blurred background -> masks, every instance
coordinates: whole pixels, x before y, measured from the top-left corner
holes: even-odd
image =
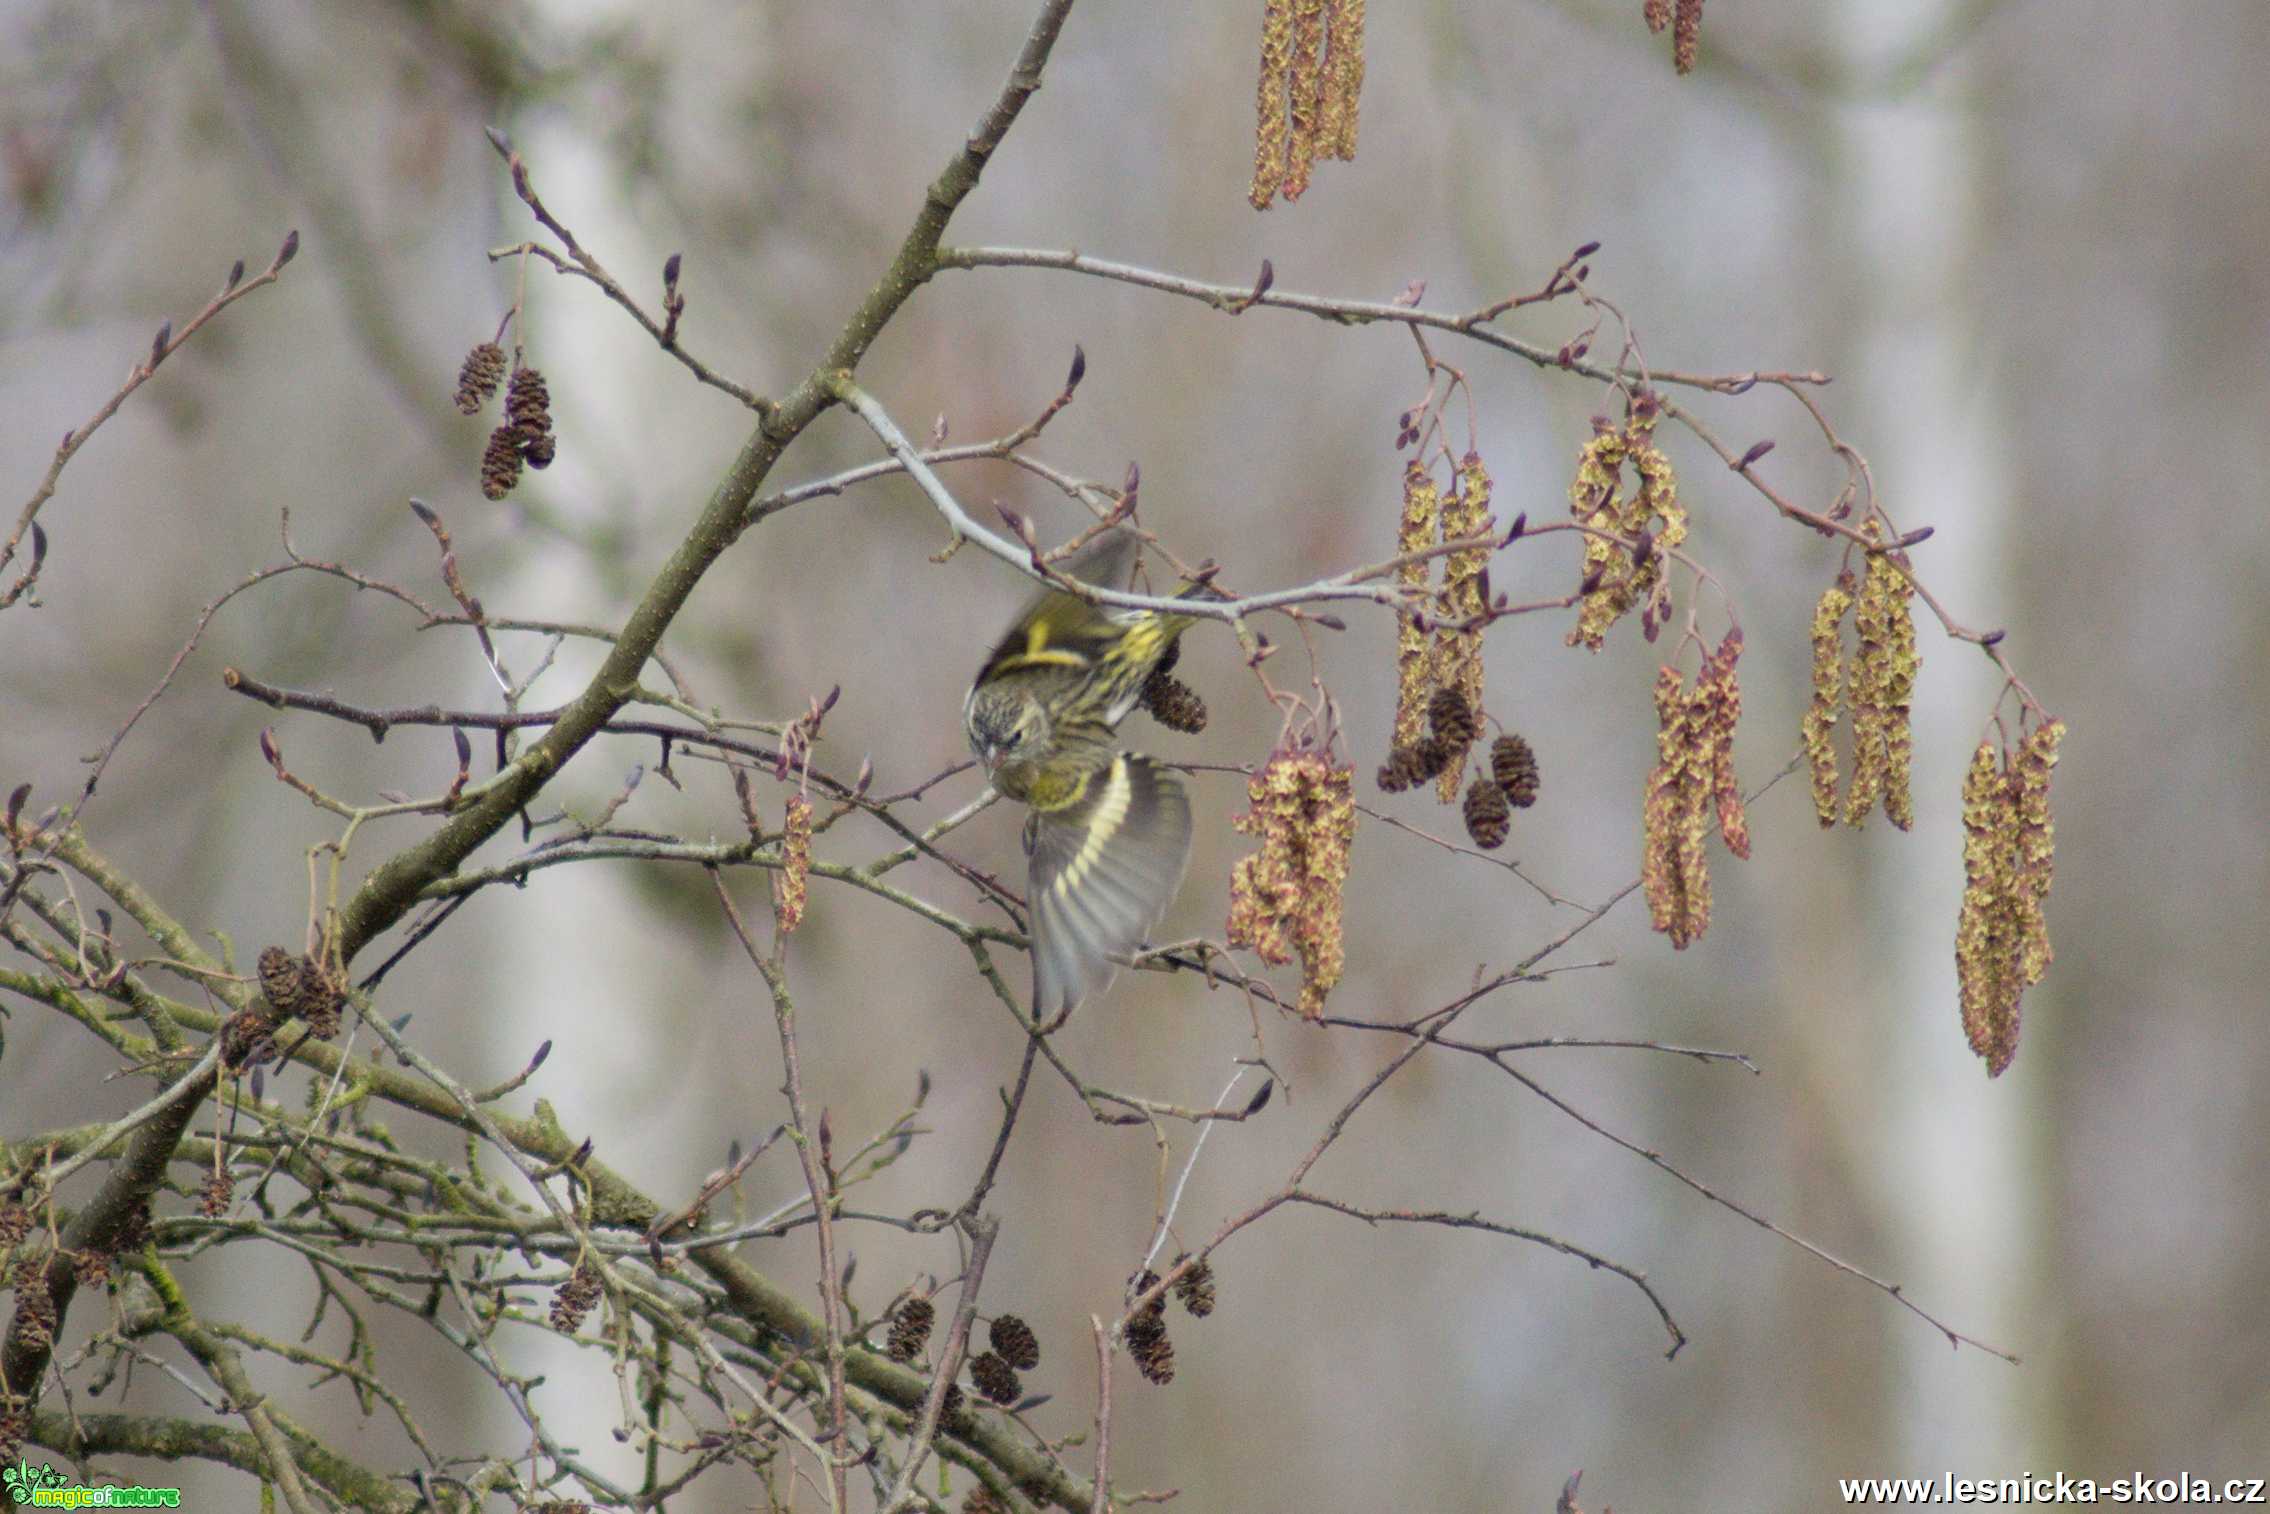
[[[1536,286],[1580,242],[1658,368],[1826,370],[1822,402],[1903,525],[1938,528],[1916,562],[1953,616],[1992,627],[2036,695],[2066,722],[2050,970],[2011,1071],[1990,1084],[1959,1029],[1951,946],[1961,879],[1958,783],[2000,686],[1987,661],[1922,618],[1914,832],[1818,830],[1800,779],[1755,804],[1748,864],[1713,849],[1716,923],[1676,956],[1630,898],[1557,959],[1601,965],[1495,995],[1462,1023],[1476,1037],[1635,1037],[1748,1052],[1761,1073],[1636,1052],[1545,1050],[1521,1065],[1562,1098],[2024,1363],[1949,1344],[1900,1304],[1698,1196],[1471,1059],[1421,1059],[1367,1106],[1312,1183],[1353,1203],[1486,1213],[1644,1268],[1692,1339],[1676,1359],[1633,1288],[1542,1248],[1484,1236],[1280,1213],[1221,1250],[1219,1313],[1176,1328],[1180,1378],[1154,1389],[1120,1366],[1114,1472],[1199,1510],[1542,1509],[1579,1466],[1586,1508],[1827,1508],[1840,1475],[2270,1474],[2270,1067],[2263,940],[2270,371],[2270,6],[2033,0],[1711,6],[1691,78],[1627,0],[1373,6],[1359,155],[1266,215],[1247,205],[1258,8],[1082,0],[1029,107],[947,239],[1064,248],[1236,284],[1273,259],[1278,289],[1464,309]],[[437,508],[491,613],[618,623],[749,431],[588,285],[530,266],[523,340],[550,380],[561,460],[498,506],[476,489],[485,426],[450,407],[456,363],[510,308],[520,270],[484,255],[533,231],[480,128],[507,128],[552,210],[652,308],[665,255],[683,251],[687,347],[764,393],[800,378],[876,275],[1027,33],[1030,0],[498,5],[10,2],[0,12],[0,506],[8,517],[150,339],[299,227],[300,260],[176,355],[64,473],[37,607],[0,614],[0,783],[63,800],[217,595],[282,554],[281,512],[299,549],[444,599],[411,495]],[[1244,588],[1289,585],[1387,553],[1397,510],[1396,418],[1426,387],[1408,335],[1203,305],[1056,272],[944,273],[892,323],[861,375],[910,431],[996,436],[1040,409],[1083,344],[1088,379],[1037,455],[1104,481],[1141,462],[1146,523]],[[649,1192],[687,1196],[726,1151],[782,1119],[778,1041],[699,874],[581,866],[475,902],[388,982],[382,1003],[469,1083],[499,1081],[556,1038],[534,1093]],[[180,917],[248,946],[303,931],[306,848],[334,830],[259,761],[261,726],[333,793],[436,789],[454,765],[443,732],[364,733],[224,694],[223,665],[363,704],[494,701],[475,646],[376,595],[299,573],[233,601],[107,772],[87,828]],[[900,791],[960,757],[963,686],[1024,588],[977,551],[934,566],[943,528],[909,484],[891,479],[778,516],[719,563],[667,640],[708,703],[775,720],[841,683],[821,760]],[[955,1201],[983,1162],[1020,1039],[951,942],[871,898],[820,886],[792,953],[810,1090],[844,1132],[880,1128],[931,1072],[930,1135],[861,1197],[872,1208]],[[991,1202],[1006,1224],[985,1301],[1024,1312],[1044,1342],[1042,1428],[1075,1434],[1093,1414],[1087,1316],[1113,1312],[1150,1231],[1160,1157],[1147,1131],[1102,1128],[1044,1079]],[[1545,787],[1507,851],[1564,898],[1595,904],[1636,875],[1657,658],[1627,624],[1598,656],[1565,649],[1566,615],[1492,627],[1489,707],[1538,749]],[[1341,1014],[1392,1019],[1443,1001],[1575,923],[1513,876],[1368,821],[1357,835]],[[1667,427],[1700,555],[1735,595],[1748,637],[1739,764],[1758,783],[1794,750],[1811,606],[1837,558]],[[1071,1022],[1065,1055],[1104,1085],[1203,1106],[1229,1082],[1253,1032],[1243,1001],[1181,975],[1136,975]],[[1214,1132],[1182,1198],[1181,1234],[1195,1240],[1269,1191],[1394,1042],[1267,1018],[1262,1033],[1288,1083],[1264,1118]],[[1598,387],[1444,338],[1472,382],[1500,516],[1559,517]],[[0,1083],[10,1138],[142,1099],[85,1036],[13,1004]],[[1393,694],[1391,621],[1356,611],[1322,651],[1366,804],[1447,833],[1456,812],[1371,791]],[[1259,761],[1277,730],[1226,635],[1201,627],[1182,667],[1216,712],[1196,741],[1135,729],[1137,743],[1198,761]],[[1818,509],[1844,473],[1786,394],[1682,398],[1735,445],[1776,437],[1769,478]],[[509,1449],[525,1433],[468,1365],[419,1342],[394,1357],[454,1451]],[[1200,841],[1169,931],[1220,935],[1242,782],[1197,778]],[[740,827],[723,776],[689,763],[683,793],[650,776],[623,819],[702,836]],[[538,1398],[605,1464],[612,1384],[532,1334],[522,1357],[560,1372]],[[863,1306],[956,1265],[950,1243],[854,1232]],[[202,1275],[205,1309],[297,1330],[304,1271]],[[263,1381],[366,1461],[407,1464],[393,1428],[284,1373]],[[1068,503],[1006,466],[949,476],[981,516],[998,500],[1067,532]],[[865,430],[832,414],[784,459],[777,488],[877,456]],[[1558,536],[1499,555],[1493,581],[1520,600],[1565,592],[1575,551]],[[597,743],[554,792],[593,811],[652,748]],[[994,811],[961,834],[966,856],[1015,870],[1016,817]],[[746,1249],[774,1277],[808,1290],[816,1263],[806,1234]],[[246,1507],[248,1479],[151,1467],[216,1507]],[[1506,325],[1554,347],[1583,319],[1551,304]],[[594,663],[571,644],[532,700],[564,700]],[[748,1180],[753,1212],[801,1188],[770,1160]],[[758,1496],[724,1473],[682,1503],[724,1510]],[[958,910],[970,891],[927,864],[899,875]],[[862,860],[886,838],[847,823],[821,854]],[[410,821],[359,844],[365,866],[422,832]],[[964,774],[915,807],[942,816],[978,791]],[[144,1404],[202,1412],[153,1375]]]

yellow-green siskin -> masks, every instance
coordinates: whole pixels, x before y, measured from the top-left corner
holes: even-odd
[[[1024,610],[984,662],[965,701],[965,726],[973,750],[1002,794],[1027,805],[1028,892],[1034,969],[1033,1014],[1045,1018],[1067,1011],[1107,985],[1120,963],[1142,948],[1179,886],[1191,840],[1191,808],[1181,780],[1145,756],[1115,749],[1113,731],[1141,699],[1144,685],[1193,618],[1095,606],[1069,592],[1050,588]],[[1085,558],[1073,571],[1082,581],[1114,586],[1123,580],[1135,543],[1122,533]]]

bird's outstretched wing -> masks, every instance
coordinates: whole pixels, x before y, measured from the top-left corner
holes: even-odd
[[[1033,1013],[1047,1019],[1071,1008],[1108,984],[1120,965],[1144,945],[1176,893],[1187,861],[1192,831],[1190,803],[1181,780],[1142,755],[1120,752],[1091,774],[1080,797],[1062,808],[1033,814],[1030,838],[1029,893],[1034,971]]]

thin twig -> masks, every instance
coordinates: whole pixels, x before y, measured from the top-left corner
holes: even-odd
[[[256,290],[274,283],[299,250],[299,232],[289,232],[268,267],[248,280],[243,279],[243,264],[238,262],[223,290],[176,332],[169,323],[162,325],[145,355],[130,370],[126,379],[85,424],[67,433],[58,446],[43,477],[20,512],[6,541],[0,543],[0,572],[5,570],[42,508],[55,493],[61,473],[95,431],[116,414],[130,396],[152,377],[159,366],[219,313]],[[0,590],[0,609],[5,609],[31,588],[38,570],[37,563],[13,584]]]
[[[780,960],[758,950],[719,872],[712,868],[710,877],[721,909],[743,951],[762,978],[772,999],[776,1031],[782,1049],[785,1095],[788,1101],[792,1135],[813,1207],[816,1224],[828,1384],[829,1440],[827,1460],[830,1507],[840,1513],[847,1505],[845,1362],[842,1300],[839,1289],[833,1214],[837,1196],[832,1173],[826,1170],[824,1135],[813,1131],[805,1101],[795,1031],[795,1011]]]

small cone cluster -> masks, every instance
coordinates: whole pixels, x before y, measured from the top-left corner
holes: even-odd
[[[1173,1285],[1127,1321],[1124,1336],[1130,1354],[1145,1379],[1160,1386],[1172,1381],[1175,1374],[1175,1351],[1167,1329],[1165,1304],[1170,1292],[1192,1318],[1205,1318],[1213,1313],[1217,1302],[1214,1273],[1209,1261],[1203,1257],[1178,1276]],[[1139,1295],[1159,1285],[1160,1275],[1146,1268],[1133,1281],[1133,1291]],[[1176,1259],[1178,1268],[1187,1258],[1187,1254]]]
[[[1125,1327],[1125,1338],[1131,1355],[1144,1378],[1158,1386],[1172,1381],[1175,1371],[1173,1343],[1168,1335],[1165,1318],[1165,1301],[1163,1293],[1130,1319]],[[1134,1283],[1136,1293],[1141,1293],[1157,1285],[1160,1280],[1156,1273],[1145,1269]]]
[[[1813,697],[1801,722],[1801,738],[1810,771],[1814,803],[1822,826],[1863,826],[1878,801],[1896,828],[1909,829],[1914,819],[1910,789],[1913,753],[1911,709],[1920,663],[1911,608],[1913,586],[1888,553],[1870,555],[1864,581],[1846,570],[1817,603],[1812,626]],[[1839,769],[1832,733],[1843,709],[1851,711],[1853,772],[1840,806],[1837,791]],[[1842,654],[1842,622],[1851,613],[1858,646],[1849,661]],[[1880,535],[1879,524],[1871,518],[1865,530],[1872,540]]]
[[[1596,418],[1596,436],[1582,450],[1570,493],[1572,517],[1582,525],[1644,543],[1639,552],[1601,536],[1587,536],[1581,581],[1592,586],[1580,602],[1577,626],[1568,635],[1567,644],[1598,651],[1608,630],[1636,606],[1643,606],[1643,626],[1651,642],[1670,614],[1669,586],[1661,550],[1678,546],[1685,539],[1688,513],[1678,497],[1675,475],[1668,457],[1652,441],[1659,410],[1644,392],[1633,404],[1625,426],[1617,429]],[[1628,463],[1637,478],[1632,492],[1619,500],[1623,469]]]
[[[1436,777],[1447,763],[1448,752],[1439,741],[1429,738],[1414,746],[1399,746],[1391,750],[1388,761],[1381,765],[1376,775],[1377,786],[1384,792],[1399,792]]]
[[[1659,720],[1659,763],[1649,778],[1643,815],[1645,844],[1641,876],[1655,929],[1669,935],[1674,947],[1682,949],[1701,938],[1709,924],[1711,900],[1705,845],[1714,811],[1718,830],[1728,850],[1741,859],[1750,855],[1746,818],[1733,766],[1733,740],[1741,706],[1736,670],[1742,635],[1735,629],[1706,660],[1690,690],[1672,667],[1660,669],[1655,694]]]
[[[257,958],[257,978],[261,991],[260,999],[229,1017],[223,1028],[225,1065],[233,1069],[265,1062],[275,1056],[274,1036],[285,1020],[297,1016],[316,1039],[330,1040],[339,1033],[346,996],[341,983],[307,956],[295,956],[280,946],[269,946]]]
[[[1022,1395],[1022,1385],[1016,1373],[1037,1367],[1040,1357],[1037,1339],[1027,1323],[1018,1316],[1005,1314],[994,1318],[989,1328],[991,1349],[971,1358],[969,1365],[972,1380],[982,1397],[995,1404],[1008,1405],[1016,1403]]]
[[[1494,849],[1503,844],[1510,833],[1511,809],[1533,806],[1540,786],[1536,760],[1527,742],[1520,735],[1508,733],[1497,738],[1491,745],[1489,773],[1477,777],[1467,793],[1462,814],[1470,838],[1482,849]]]
[[[1321,1015],[1326,996],[1339,979],[1344,965],[1343,896],[1355,826],[1352,770],[1331,764],[1321,753],[1278,751],[1249,781],[1249,811],[1233,820],[1235,830],[1260,838],[1259,850],[1234,864],[1227,935],[1230,945],[1250,947],[1266,962],[1281,964],[1299,955],[1304,973],[1298,1008],[1311,1019]]]
[[[2054,829],[2050,807],[2050,781],[2065,726],[2052,719],[2035,728],[2012,753],[1990,739],[1980,743],[1966,776],[1963,791],[1965,886],[1955,941],[1962,1020],[1972,1050],[1985,1060],[1990,1077],[2001,1075],[2018,1050],[2021,995],[2044,975],[2052,957],[2043,908],[2052,880]]]
[[[479,344],[468,353],[461,366],[454,403],[466,415],[476,414],[497,392],[501,381],[505,390],[504,421],[492,430],[484,449],[480,472],[482,492],[490,500],[501,500],[518,483],[524,466],[543,470],[556,458],[556,441],[549,409],[548,387],[540,370],[519,363],[517,349],[509,371],[502,347],[494,341]]]
[[[1461,762],[1476,737],[1476,713],[1462,692],[1454,687],[1436,689],[1426,702],[1426,736],[1409,745],[1396,745],[1376,776],[1377,785],[1385,792],[1398,792],[1442,774],[1454,762]]]
[[[1278,196],[1293,202],[1306,190],[1312,165],[1319,159],[1353,160],[1356,149],[1359,97],[1364,75],[1363,36],[1366,0],[1265,0],[1258,85],[1255,167],[1249,198],[1256,209],[1267,209]]]

